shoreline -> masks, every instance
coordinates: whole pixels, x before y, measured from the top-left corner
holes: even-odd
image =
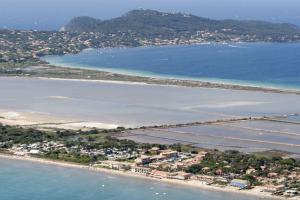
[[[147,78],[155,80],[168,81],[180,81],[194,83],[192,82],[197,82],[203,84],[217,85],[222,86],[248,88],[268,90],[272,90],[284,92],[291,92],[300,93],[300,88],[285,87],[278,85],[279,86],[274,85],[274,86],[266,84],[260,83],[255,84],[250,81],[235,80],[225,79],[201,78],[194,78],[186,76],[166,75],[161,74],[161,75],[150,72],[147,72],[150,74],[143,74],[142,71],[128,70],[117,69],[101,68],[85,66],[68,65],[68,64],[53,63],[46,61],[51,65],[64,68],[75,69],[97,71],[104,73],[108,73],[113,74],[120,76],[127,76],[136,77]]]
[[[107,68],[103,67],[99,68],[92,66],[87,66],[75,64],[62,63],[49,60],[47,60],[47,57],[56,57],[59,55],[47,55],[39,58],[42,61],[46,63],[50,66],[72,70],[79,70],[97,72],[109,74],[120,77],[130,77],[138,79],[140,78],[149,79],[153,81],[173,82],[175,81],[180,82],[186,84],[191,87],[207,87],[244,90],[258,90],[276,92],[283,92],[300,94],[300,88],[286,85],[259,82],[243,80],[209,78],[201,77],[203,78],[162,74],[159,74],[151,72],[126,69],[112,68]],[[207,43],[186,44],[176,45],[161,45],[133,47],[114,47],[102,48],[105,49],[116,49],[139,48],[156,48],[165,47],[188,46],[194,46],[211,44],[213,43]],[[98,50],[98,48],[90,48],[84,49],[74,55],[87,51],[94,50]],[[224,45],[228,45],[235,44],[237,42],[219,43],[218,42],[215,44]],[[248,42],[238,42],[237,44],[246,43]]]
[[[181,186],[188,187],[198,188],[198,189],[214,191],[221,192],[241,194],[258,197],[264,198],[268,198],[281,200],[286,199],[297,199],[295,198],[288,198],[277,196],[272,195],[269,193],[264,192],[260,192],[259,186],[253,189],[249,190],[240,190],[228,186],[224,187],[220,187],[216,186],[206,185],[198,181],[191,180],[185,181],[170,179],[159,179],[141,175],[134,174],[129,172],[120,171],[109,169],[92,167],[90,166],[62,161],[58,161],[47,159],[42,158],[28,157],[30,156],[25,157],[13,155],[2,153],[0,153],[0,159],[23,161],[37,163],[45,165],[49,165],[62,167],[67,168],[72,168],[91,171],[98,173],[104,173],[114,175],[127,177],[132,178],[136,178],[160,182],[168,184]]]
[[[129,81],[108,79],[106,80],[100,79],[96,80],[90,79],[77,79],[67,78],[35,77],[42,80],[49,80],[72,81],[94,82],[105,83],[122,84],[131,85],[150,85],[176,87],[204,88],[211,89],[237,90],[247,91],[266,92],[274,93],[293,94],[300,95],[300,90],[282,89],[278,88],[251,86],[242,85],[234,84],[220,83],[206,82],[202,81],[181,79],[171,78],[159,78],[143,76],[137,76],[121,74],[113,73],[114,75],[121,76],[130,76],[138,78],[147,78],[152,80],[152,82]],[[107,73],[111,72],[101,71],[98,72]],[[157,83],[154,81],[163,82],[161,83]]]
[[[92,67],[76,66],[55,64],[49,63],[51,65],[72,70],[73,69],[85,70],[111,74],[115,76],[124,77],[142,78],[147,79],[154,81],[167,82],[175,82],[179,83],[178,87],[179,86],[184,86],[186,85],[181,85],[182,83],[187,85],[187,87],[192,87],[215,88],[227,89],[240,90],[248,90],[259,91],[270,92],[287,93],[291,93],[300,94],[300,89],[292,88],[284,88],[274,86],[262,85],[251,85],[251,83],[236,83],[224,80],[220,79],[220,81],[213,81],[208,78],[207,80],[199,78],[199,79],[196,78],[169,76],[150,74],[149,75],[136,73],[133,70],[133,73],[128,72],[124,71],[118,71],[118,69],[109,71],[109,69]],[[118,81],[121,82],[126,82],[141,83],[141,82],[137,82],[133,81]],[[172,85],[174,84],[158,84],[156,85]],[[157,83],[152,83],[142,82],[146,84],[155,84]],[[82,79],[87,81],[91,79],[89,79]],[[176,83],[174,85],[178,85]],[[231,80],[234,81],[236,80]]]

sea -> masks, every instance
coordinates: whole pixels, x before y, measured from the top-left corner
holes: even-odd
[[[261,199],[258,197],[250,196],[233,193],[225,193],[175,185],[167,184],[156,181],[119,176],[85,170],[83,169],[68,168],[57,166],[35,163],[28,161],[9,160],[0,158],[0,199],[3,200],[142,200],[157,200],[161,199],[166,200],[250,200]]]
[[[228,44],[212,44],[190,45],[165,46],[155,47],[119,48],[93,49],[88,49],[76,55],[52,56],[48,56],[41,58],[55,65],[82,68],[90,68],[99,70],[124,74],[152,77],[184,79],[206,81],[210,82],[275,88],[300,90],[300,43],[230,43]]]

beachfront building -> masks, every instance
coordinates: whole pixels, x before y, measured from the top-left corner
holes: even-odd
[[[173,173],[162,171],[154,170],[148,175],[151,177],[161,179],[170,179],[185,180],[190,179],[192,176],[192,174],[183,172],[179,172]]]
[[[138,174],[147,175],[151,172],[151,169],[150,168],[138,167],[133,167],[131,170],[131,172]]]
[[[233,179],[230,183],[231,186],[236,187],[240,189],[246,189],[250,187],[250,182],[246,180],[237,179]]]
[[[122,162],[114,161],[106,160],[108,161],[103,161],[99,164],[95,164],[94,167],[99,167],[111,169],[120,170],[127,170],[131,169],[132,165],[131,163]]]
[[[192,177],[192,174],[191,173],[179,172],[175,172],[177,173],[172,173],[170,178],[180,180],[186,180]]]
[[[32,149],[28,152],[31,154],[40,154],[40,150],[36,149]]]
[[[192,179],[195,180],[199,181],[203,184],[209,185],[213,183],[214,183],[214,178],[213,176],[201,175],[196,175],[195,177],[194,175]]]

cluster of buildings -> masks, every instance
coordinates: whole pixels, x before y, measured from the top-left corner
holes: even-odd
[[[93,165],[95,167],[99,167],[117,170],[122,171],[128,171],[135,174],[160,179],[192,180],[200,182],[203,184],[210,185],[214,183],[218,183],[222,182],[241,189],[246,189],[250,187],[250,182],[245,180],[235,179],[230,180],[226,177],[218,176],[218,177],[203,175],[195,175],[191,173],[186,173],[185,169],[193,165],[198,164],[202,161],[206,154],[207,153],[203,151],[196,154],[185,153],[174,151],[169,149],[165,150],[161,150],[157,147],[153,147],[153,148],[142,153],[132,162],[120,162],[113,160],[108,160],[102,161]]]
[[[205,30],[207,31],[198,31],[194,34],[189,35],[180,37],[172,38],[174,39],[165,39],[161,38],[147,39],[143,38],[139,40],[139,43],[144,46],[153,45],[158,45],[156,46],[165,45],[175,45],[196,44],[200,44],[214,42],[222,42],[220,43],[227,42],[241,42],[245,40],[242,40],[247,38],[243,38],[236,36],[229,36],[224,34],[217,31],[211,31]],[[249,38],[250,40],[251,36],[248,36]],[[256,38],[252,38],[253,40]]]
[[[41,154],[41,155],[49,152],[58,151],[63,151],[69,153],[74,153],[74,152],[78,153],[82,155],[95,156],[102,156],[111,161],[120,160],[128,160],[136,158],[139,155],[137,151],[134,151],[130,149],[125,150],[121,150],[116,148],[94,149],[90,149],[76,145],[75,146],[67,147],[63,144],[52,141],[43,141],[45,142],[40,142],[29,144],[22,144],[14,145],[10,150],[14,155],[25,156],[25,155],[36,154]]]
[[[136,158],[138,156],[138,152],[130,149],[123,150],[116,148],[95,149],[91,149],[81,148],[77,146],[73,146],[75,147],[71,147],[71,149],[76,150],[74,151],[79,150],[79,153],[82,154],[92,156],[99,156],[97,155],[104,156],[107,160],[111,161],[122,160],[128,160]]]
[[[267,177],[258,177],[257,179],[262,183],[264,187],[262,189],[263,192],[268,192],[274,194],[279,194],[288,197],[292,197],[298,195],[298,193],[299,193],[297,188],[293,188],[287,189],[286,187],[286,183],[289,182],[298,182],[299,185],[300,181],[300,175],[298,172],[294,171],[289,171],[285,174],[289,174],[284,176],[274,172],[271,172],[267,174]]]
[[[135,174],[147,176],[160,179],[172,179],[185,180],[190,179],[193,175],[189,173],[186,173],[182,170],[190,166],[199,163],[203,158],[207,152],[201,152],[197,154],[183,153],[175,151],[169,149],[165,150],[161,150],[157,147],[153,147],[152,149],[141,152],[133,162],[120,162],[113,160],[107,160],[94,164],[94,167],[101,167],[118,170],[125,171],[129,171]]]
[[[0,63],[9,63],[40,62],[38,56],[49,55],[76,54],[84,49],[91,48],[118,47],[127,46],[138,46],[161,45],[188,44],[195,44],[213,42],[223,42],[260,41],[255,35],[247,35],[237,36],[228,34],[231,30],[224,29],[223,31],[211,31],[207,30],[203,31],[198,31],[176,37],[166,37],[160,36],[147,38],[146,36],[139,36],[133,32],[119,32],[116,34],[110,33],[88,32],[74,33],[62,31],[63,32],[53,31],[46,31],[4,30],[0,30]]]
[[[113,47],[126,45],[126,41],[122,41],[120,36],[113,34],[105,35],[101,33],[88,32],[78,33],[63,32],[51,31],[39,31],[11,30],[0,30],[0,63],[8,63],[12,64],[16,63],[39,62],[39,56],[47,55],[51,55],[74,54],[78,53],[84,49],[89,48],[94,48]]]
[[[129,172],[135,174],[158,179],[165,179],[188,180],[207,185],[227,185],[242,190],[251,188],[251,184],[250,181],[240,179],[240,175],[236,174],[228,174],[224,173],[220,170],[218,170],[216,175],[207,175],[186,173],[185,170],[190,166],[201,163],[207,152],[202,151],[197,154],[184,153],[175,151],[169,149],[165,150],[161,150],[154,146],[153,148],[144,152],[140,153],[138,157],[132,162],[120,162],[108,160],[94,164],[94,167],[100,167]],[[271,193],[277,195],[282,195],[286,197],[293,197],[298,195],[298,188],[292,189],[287,187],[283,184],[288,180],[300,181],[300,175],[296,172],[292,172],[289,176],[285,177],[280,176],[276,173],[269,173],[267,177],[256,177],[263,184],[259,187],[261,191]],[[245,173],[248,175],[255,173],[255,169],[250,169]],[[209,170],[206,166],[202,171]]]
[[[207,167],[202,168],[203,173],[199,174],[186,173],[186,169],[202,162],[207,153],[208,152],[202,151],[195,154],[179,152],[169,149],[165,149],[163,150],[157,147],[154,147],[150,149],[129,149],[123,150],[116,148],[94,149],[89,149],[79,146],[66,147],[64,144],[51,141],[45,141],[29,144],[23,144],[15,145],[9,150],[14,154],[20,156],[42,154],[53,151],[62,151],[70,153],[75,152],[83,155],[96,156],[103,156],[104,160],[98,161],[92,164],[93,167],[110,169],[127,172],[138,175],[159,179],[163,179],[188,180],[207,185],[225,185],[234,187],[240,189],[247,189],[251,187],[251,183],[247,180],[241,180],[239,174],[228,174],[224,173],[220,170],[216,171],[216,175],[205,175],[204,171],[211,170]],[[299,182],[300,178],[300,174],[296,171],[287,172],[287,177],[274,172],[269,172],[266,177],[257,177],[257,179],[262,185],[260,187],[261,191],[288,197],[298,196],[298,190],[296,187],[295,189],[286,187],[286,182]],[[244,175],[252,175],[256,173],[255,169],[249,168]]]
[[[32,31],[18,31],[2,30],[0,33],[1,37],[0,38],[0,61],[10,63],[17,63],[34,61],[38,61],[38,56],[45,55],[57,54],[76,53],[80,52],[82,49],[87,48],[88,40],[90,39],[85,39],[85,35],[79,35],[75,36],[69,33],[65,32],[54,32]]]
[[[197,154],[195,154],[179,152],[167,149],[168,150],[161,150],[157,147],[153,147],[152,149],[148,150],[147,149],[147,154],[141,154],[141,156],[135,160],[135,164],[140,167],[144,166],[148,167],[152,169],[160,169],[163,171],[175,172],[186,168],[194,164],[196,164],[200,163],[203,158],[206,154],[206,152],[201,152]]]
[[[48,142],[49,141],[43,141],[45,142],[40,142],[29,144],[22,144],[14,145],[9,151],[15,155],[19,156],[34,155],[42,154],[47,152],[60,150],[59,151],[63,150],[67,151],[68,149],[64,144],[58,143],[52,141]]]

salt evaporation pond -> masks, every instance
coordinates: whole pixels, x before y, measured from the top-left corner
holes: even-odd
[[[122,138],[130,139],[141,142],[161,143],[168,144],[176,143],[189,144],[205,148],[225,150],[235,149],[244,152],[253,152],[275,150],[288,152],[300,155],[300,135],[298,131],[300,129],[300,125],[296,124],[290,124],[268,121],[256,121],[242,121],[231,123],[223,123],[207,125],[200,125],[174,128],[162,129],[135,130],[122,135]]]

